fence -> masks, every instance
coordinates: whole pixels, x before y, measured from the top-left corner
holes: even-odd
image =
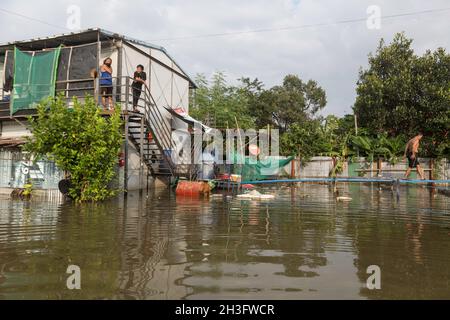
[[[403,177],[407,167],[407,163],[403,161],[394,164],[384,161],[375,161],[371,163],[364,158],[360,158],[352,161],[348,161],[344,163],[343,172],[337,175],[339,177],[378,177],[399,178]],[[333,158],[329,157],[313,157],[310,161],[306,162],[296,159],[285,167],[283,168],[283,172],[291,174],[288,175],[297,178],[320,177],[328,177],[330,172],[334,165]],[[425,172],[425,177],[427,178],[448,180],[450,177],[450,161],[447,159],[438,160],[426,158],[420,158],[419,161]],[[418,176],[414,170],[409,177],[413,179]],[[294,170],[292,172],[292,166],[294,166]]]

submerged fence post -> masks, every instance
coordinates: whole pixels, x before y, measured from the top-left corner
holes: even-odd
[[[430,160],[430,165],[429,178],[430,180],[434,180],[434,173],[435,167],[434,160],[432,157]],[[431,192],[433,193],[435,192],[435,188],[433,188],[437,185],[433,182],[431,182],[430,185],[432,187]]]
[[[399,184],[400,186],[400,180],[397,178],[395,182],[396,196],[398,202],[400,198]]]

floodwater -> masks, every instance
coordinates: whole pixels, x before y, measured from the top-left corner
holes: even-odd
[[[178,197],[167,191],[141,196],[137,193],[95,205],[58,204],[34,200],[30,202],[0,200],[0,299],[348,299],[432,299],[450,299],[450,198],[427,187],[400,186],[399,199],[390,189],[374,184],[343,184],[339,186],[340,195],[352,197],[351,202],[336,202],[331,188],[326,185],[308,184],[295,187],[279,186],[258,190],[277,195],[275,200],[240,200],[236,197],[218,196],[195,199]],[[69,265],[80,266],[81,290],[68,290],[66,283],[69,276],[66,272]],[[369,290],[366,284],[368,277],[367,268],[372,265],[380,266],[380,289]]]

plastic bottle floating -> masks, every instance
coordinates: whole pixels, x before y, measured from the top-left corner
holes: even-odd
[[[266,194],[262,194],[259,192],[255,190],[252,191],[248,193],[237,195],[238,198],[245,199],[272,199],[276,197],[274,195]]]

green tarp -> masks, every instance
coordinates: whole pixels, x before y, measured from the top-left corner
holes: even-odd
[[[55,86],[57,71],[59,57],[61,48],[46,52],[45,51],[29,53],[23,52],[16,48],[14,50],[14,75],[13,92],[11,102],[11,115],[15,114],[17,111],[35,108],[36,104],[40,102],[44,98],[55,95]]]
[[[294,157],[289,157],[285,159],[280,159],[277,157],[273,157],[269,156],[263,161],[257,161],[247,156],[243,159],[238,154],[234,154],[233,174],[240,174],[242,177],[242,181],[249,181],[262,180],[267,179],[271,177],[280,175],[280,170],[294,159]]]

